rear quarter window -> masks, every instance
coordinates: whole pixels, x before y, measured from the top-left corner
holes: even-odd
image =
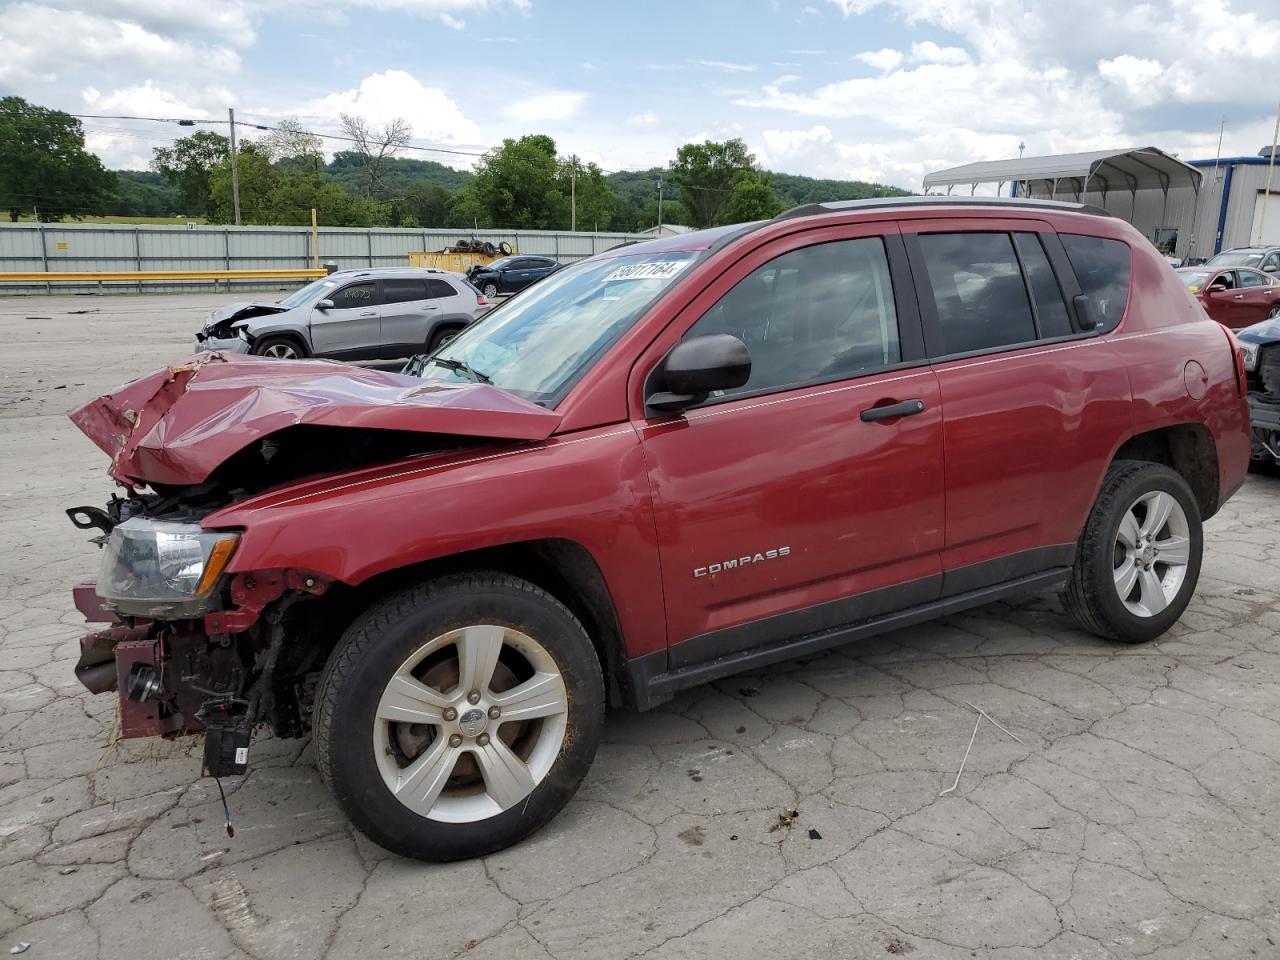
[[[1060,234],[1060,239],[1071,263],[1083,296],[1087,298],[1091,315],[1098,320],[1098,331],[1103,332],[1113,329],[1121,320],[1129,296],[1131,273],[1131,251],[1126,243],[1112,239],[1079,235]]]

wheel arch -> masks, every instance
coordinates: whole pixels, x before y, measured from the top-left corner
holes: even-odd
[[[1207,520],[1216,513],[1221,503],[1219,484],[1219,463],[1216,443],[1210,430],[1201,423],[1179,423],[1132,435],[1114,453],[1112,462],[1120,460],[1135,460],[1159,463],[1172,468],[1184,478],[1193,491],[1203,520]]]
[[[286,339],[295,343],[301,351],[304,357],[311,357],[314,352],[308,339],[301,331],[294,327],[281,327],[264,329],[260,331],[253,331],[248,333],[251,350],[260,341],[272,338]]]
[[[370,605],[399,590],[451,574],[472,571],[495,571],[522,578],[546,591],[573,613],[590,636],[605,677],[609,705],[631,706],[634,702],[625,668],[625,643],[613,599],[600,567],[592,553],[576,541],[552,538],[509,543],[462,552],[403,566],[376,575],[355,586],[339,586],[311,606],[325,625],[324,643],[335,646],[346,627]]]

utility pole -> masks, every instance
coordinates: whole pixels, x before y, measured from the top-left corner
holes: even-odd
[[[658,229],[657,234],[660,238],[662,234],[663,212],[663,181],[660,175],[658,181]]]
[[[241,225],[239,186],[238,178],[236,124],[234,116],[234,109],[229,109],[230,149],[230,158],[232,181],[234,220],[235,225]]]
[[[571,169],[571,232],[576,232],[576,172],[578,161],[577,155],[572,155],[570,159],[572,164]]]
[[[1276,123],[1268,166],[1268,173],[1260,217],[1257,244],[1262,247],[1264,241],[1264,232],[1267,210],[1270,204],[1272,181],[1276,163],[1277,148],[1280,143],[1280,105],[1277,110]]]

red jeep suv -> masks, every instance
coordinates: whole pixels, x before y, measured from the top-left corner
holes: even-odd
[[[1251,453],[1243,362],[1231,334],[1209,319],[1151,245],[1129,225],[1093,208],[1061,203],[923,197],[803,206],[771,220],[628,246],[570,265],[510,300],[451,342],[395,374],[318,361],[279,361],[206,353],[136,381],[73,412],[72,419],[112,458],[111,475],[126,490],[106,507],[67,511],[104,546],[98,583],[76,588],[77,606],[107,627],[84,638],[77,673],[91,691],[119,690],[125,735],[204,733],[207,775],[244,773],[253,729],[265,722],[281,737],[313,735],[320,772],[344,810],[373,840],[404,855],[442,860],[480,855],[514,843],[550,820],[570,799],[593,760],[608,704],[645,710],[687,687],[1027,591],[1058,587],[1083,628],[1122,643],[1152,640],[1178,620],[1198,582],[1204,521],[1241,485]]]

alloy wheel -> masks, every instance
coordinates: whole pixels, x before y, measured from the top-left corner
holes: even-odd
[[[276,343],[267,347],[262,355],[279,359],[298,359],[299,355],[297,349],[291,345],[286,343]]]
[[[448,632],[424,644],[399,667],[383,691],[376,710],[372,747],[384,783],[397,800],[421,817],[449,823],[468,823],[486,819],[523,802],[547,776],[563,745],[567,726],[568,700],[564,680],[551,654],[531,637],[510,627],[479,623]]]
[[[1113,553],[1113,573],[1116,592],[1128,611],[1136,616],[1153,617],[1163,611],[1177,596],[1186,579],[1191,552],[1189,525],[1185,512],[1173,495],[1158,490],[1142,494],[1123,514],[1116,537]]]

